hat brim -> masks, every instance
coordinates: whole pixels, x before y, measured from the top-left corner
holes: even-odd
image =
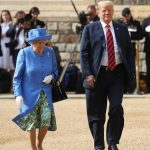
[[[28,42],[32,42],[40,40],[51,40],[52,36],[53,35],[50,35],[46,36],[42,36],[35,38],[27,38],[25,39],[27,43]]]

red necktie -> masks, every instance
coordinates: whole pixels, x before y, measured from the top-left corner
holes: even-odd
[[[107,42],[106,40],[107,45],[108,59],[108,67],[112,72],[114,70],[116,65],[115,62],[115,57],[114,46],[113,37],[111,32],[110,27],[108,24],[106,27],[106,34]]]

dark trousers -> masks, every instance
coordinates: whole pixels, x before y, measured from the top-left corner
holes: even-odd
[[[92,135],[94,139],[94,146],[97,147],[104,147],[104,130],[105,116],[107,105],[107,97],[109,101],[109,110],[108,114],[109,118],[107,124],[107,133],[106,131],[107,143],[110,145],[114,144],[118,144],[121,136],[124,125],[123,109],[122,105],[122,101],[125,83],[125,70],[122,64],[117,66],[115,70],[113,72],[109,71],[104,67],[101,67],[101,69],[98,76],[95,87],[94,89],[85,89],[86,95],[87,109],[87,113],[89,125]]]

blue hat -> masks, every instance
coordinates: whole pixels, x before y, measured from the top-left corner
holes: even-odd
[[[28,33],[28,38],[26,38],[26,42],[31,42],[39,40],[50,40],[52,37],[52,35],[47,34],[47,30],[44,28],[38,28],[34,29],[31,29]]]

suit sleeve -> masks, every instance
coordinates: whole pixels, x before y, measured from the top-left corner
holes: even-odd
[[[90,38],[90,34],[88,28],[89,30],[88,26],[86,26],[83,31],[81,40],[80,53],[80,59],[81,67],[83,75],[84,78],[90,75],[94,75],[93,74],[90,63],[90,53],[91,49]]]
[[[13,83],[14,95],[17,96],[22,96],[22,87],[21,85],[24,72],[25,68],[25,55],[23,49],[21,50],[20,51],[18,55],[17,60],[16,67],[13,79]]]
[[[14,38],[15,36],[16,31],[15,30],[15,25],[14,27],[11,23],[9,26],[9,28],[6,33],[6,37]]]

